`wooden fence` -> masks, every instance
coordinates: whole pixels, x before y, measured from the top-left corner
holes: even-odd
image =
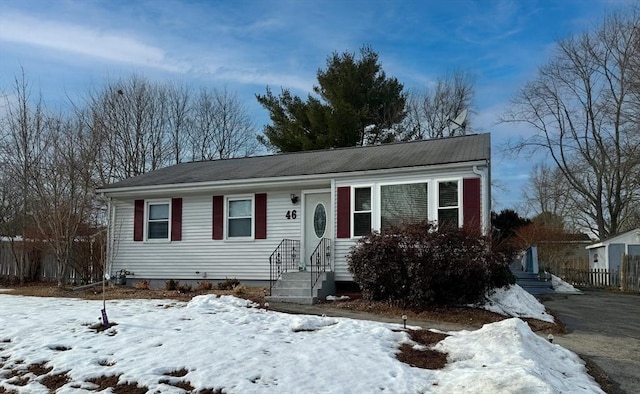
[[[15,259],[21,259],[23,252],[25,256],[25,265],[23,274],[26,282],[42,281],[47,282],[57,282],[57,261],[55,256],[49,248],[43,243],[27,241],[27,242],[18,241],[12,246],[8,240],[0,240],[0,280],[15,283],[18,279],[18,266]],[[100,240],[92,240],[90,241],[80,241],[76,242],[69,265],[66,271],[65,282],[76,285],[96,282],[102,280],[104,251]]]
[[[620,269],[615,270],[599,269],[590,269],[588,259],[581,258],[553,264],[545,264],[544,268],[572,285],[580,287],[611,288],[617,288],[624,291],[640,292],[640,256],[634,256],[624,255]]]

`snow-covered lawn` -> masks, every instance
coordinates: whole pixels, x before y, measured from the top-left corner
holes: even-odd
[[[120,383],[133,382],[147,387],[150,393],[178,393],[183,391],[170,383],[187,381],[197,389],[221,389],[227,393],[273,392],[278,393],[367,393],[381,391],[396,393],[511,392],[551,393],[602,392],[586,371],[582,361],[573,353],[534,334],[522,320],[514,318],[487,325],[476,331],[448,332],[449,336],[434,347],[448,354],[448,365],[442,370],[429,370],[412,367],[397,360],[395,356],[401,344],[410,342],[401,325],[339,318],[287,314],[261,309],[251,302],[229,296],[197,296],[190,303],[162,300],[129,300],[109,301],[107,305],[109,318],[118,324],[99,334],[88,327],[97,322],[102,302],[85,300],[0,295],[0,387],[24,393],[48,393],[47,388],[38,381],[43,378],[27,373],[18,377],[15,371],[26,370],[29,365],[43,363],[52,368],[48,376],[66,371],[71,380],[57,392],[80,393],[96,388],[87,380],[106,375],[120,375]],[[170,377],[170,373],[182,369],[188,371],[184,377]],[[14,386],[20,377],[24,386]]]

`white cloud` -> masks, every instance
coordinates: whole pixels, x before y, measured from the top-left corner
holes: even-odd
[[[164,50],[155,46],[146,44],[134,38],[106,30],[85,26],[38,19],[20,14],[4,13],[0,17],[0,40],[14,43],[40,47],[55,51],[61,51],[128,64],[161,69],[174,72],[182,72],[187,69],[185,65],[168,58]]]

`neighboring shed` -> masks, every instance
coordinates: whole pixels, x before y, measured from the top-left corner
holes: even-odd
[[[194,281],[204,279],[216,281],[228,278],[265,283],[279,277],[285,270],[327,272],[338,281],[352,281],[345,257],[360,236],[400,222],[424,220],[446,222],[487,231],[490,227],[490,134],[480,134],[422,141],[177,164],[103,187],[98,191],[109,199],[108,268],[111,275],[124,270],[134,273],[133,279]]]
[[[589,254],[590,269],[606,269],[610,271],[620,270],[623,254],[635,256],[640,256],[640,227],[636,229],[623,233],[617,235],[590,245],[586,247]]]

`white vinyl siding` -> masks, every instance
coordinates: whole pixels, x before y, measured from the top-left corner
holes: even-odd
[[[113,231],[118,240],[111,245],[111,254],[113,261],[110,273],[123,269],[133,272],[132,279],[215,279],[236,278],[243,280],[265,280],[269,278],[269,256],[284,238],[300,239],[301,215],[296,220],[286,219],[285,213],[293,208],[290,197],[292,191],[267,192],[267,229],[268,239],[255,239],[248,247],[243,243],[212,240],[212,207],[211,194],[199,196],[184,196],[182,215],[182,241],[178,243],[142,243],[133,241],[133,224],[134,200],[114,200],[115,216]]]

